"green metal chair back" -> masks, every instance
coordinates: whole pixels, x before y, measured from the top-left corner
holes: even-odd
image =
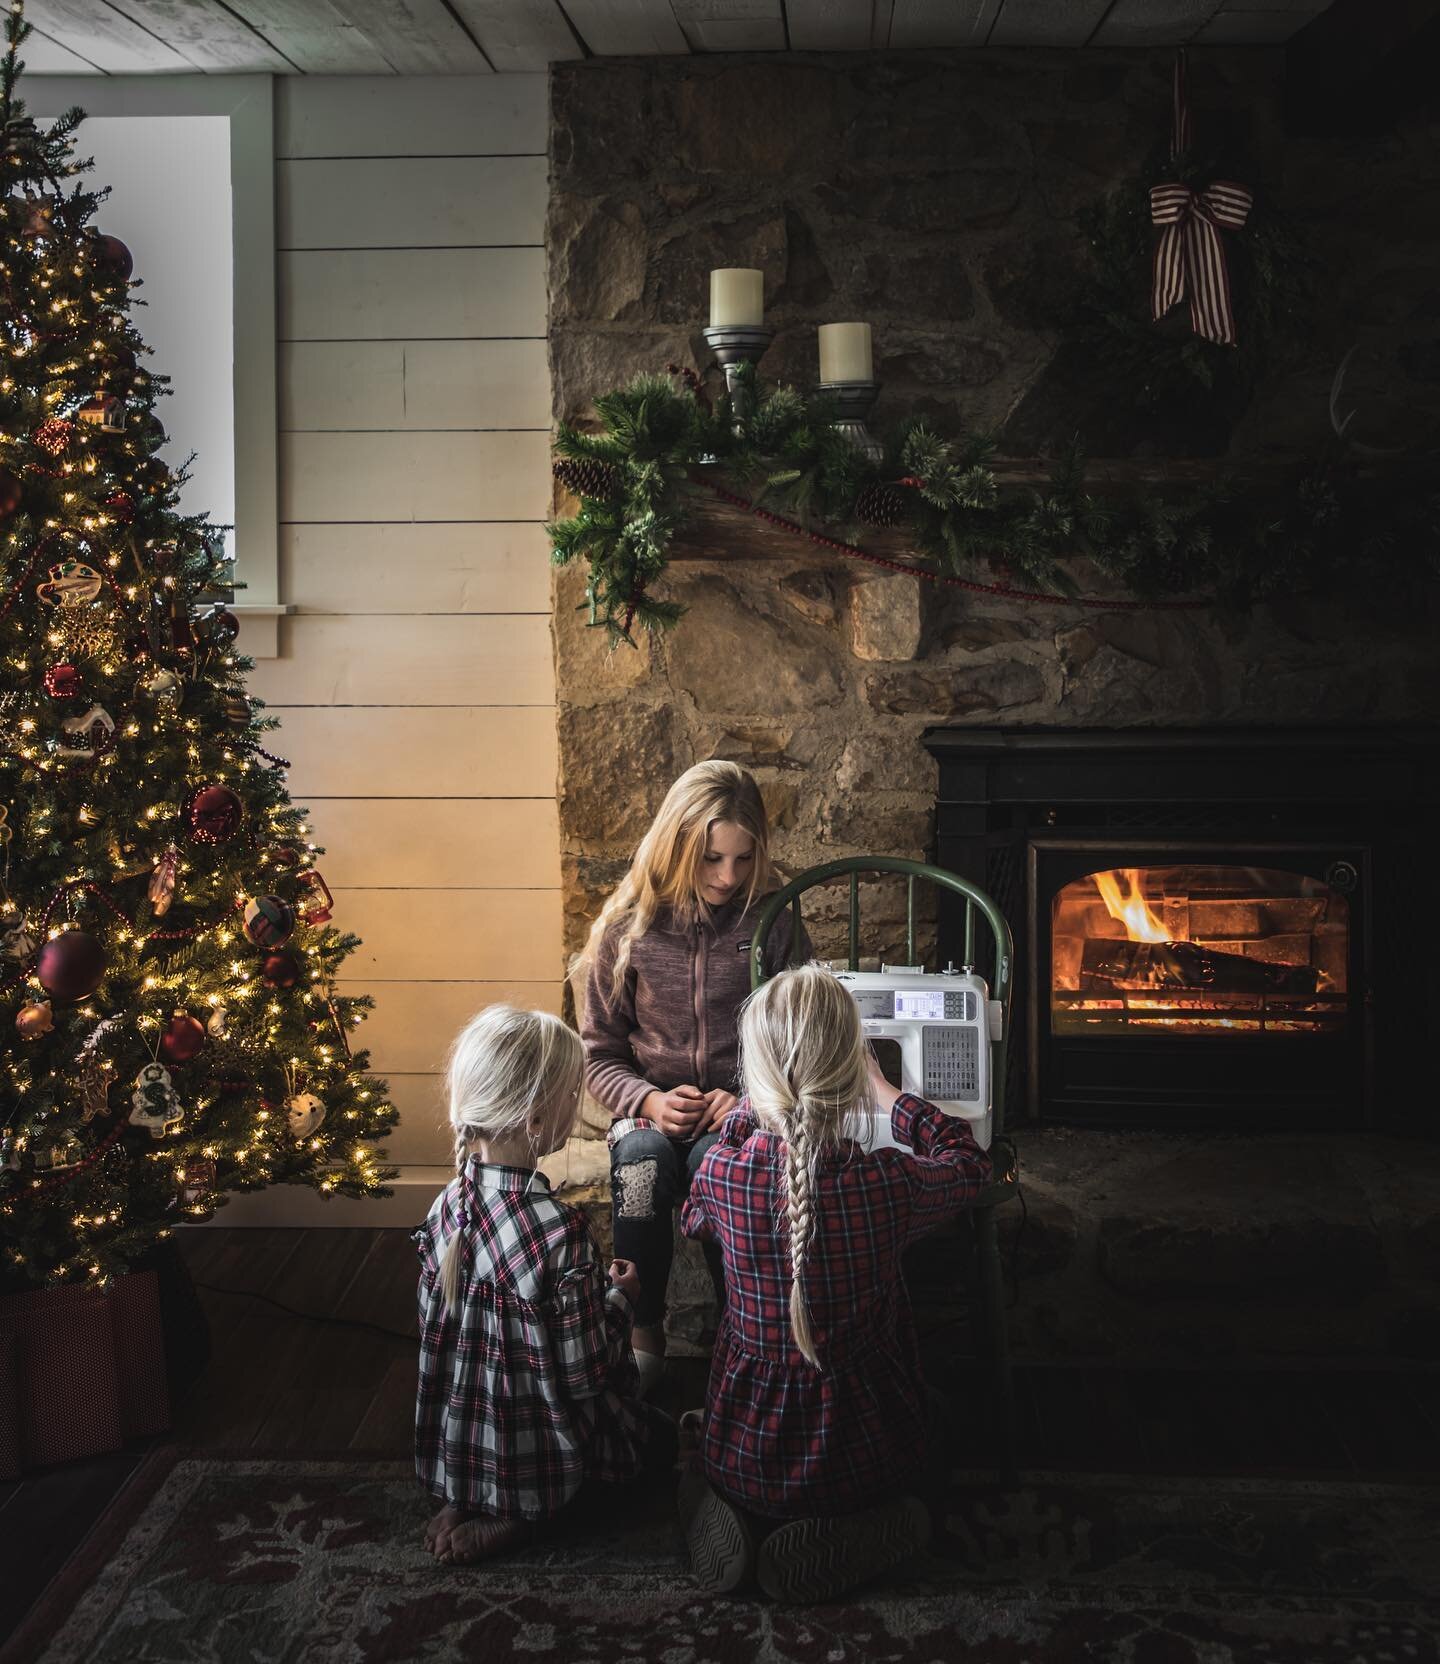
[[[848,968],[859,970],[860,912],[859,880],[862,873],[898,874],[907,878],[907,964],[915,963],[915,902],[917,881],[923,881],[961,896],[965,902],[962,963],[967,969],[975,965],[977,911],[987,925],[993,944],[993,965],[989,982],[990,998],[999,1003],[1002,1015],[999,1037],[991,1039],[992,1128],[996,1137],[1003,1132],[1006,1044],[1010,1021],[1014,962],[1013,933],[993,900],[970,881],[937,866],[898,857],[857,855],[810,868],[767,898],[757,920],[750,947],[750,976],[752,992],[766,980],[764,947],[775,921],[787,906],[792,910],[791,966],[799,962],[793,955],[801,937],[802,912],[800,898],[804,892],[846,875],[849,881]]]

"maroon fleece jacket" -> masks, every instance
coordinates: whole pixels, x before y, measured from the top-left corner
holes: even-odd
[[[616,1117],[641,1116],[646,1095],[688,1084],[702,1090],[738,1090],[738,1009],[749,992],[749,947],[760,902],[746,910],[738,899],[718,909],[702,908],[702,917],[685,927],[667,909],[633,945],[620,992],[613,996],[614,931],[603,938],[588,973],[582,1034],[586,1058],[586,1084],[592,1095]],[[772,975],[786,963],[792,916],[788,909],[775,921],[766,943],[766,970]],[[802,958],[810,958],[811,949],[802,927]]]

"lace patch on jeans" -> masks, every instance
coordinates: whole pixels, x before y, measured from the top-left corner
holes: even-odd
[[[612,1177],[618,1188],[617,1213],[620,1218],[640,1220],[655,1218],[655,1192],[658,1176],[658,1160],[653,1156],[616,1166]]]

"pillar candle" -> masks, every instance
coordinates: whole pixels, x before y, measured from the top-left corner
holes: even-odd
[[[820,325],[819,330],[820,377],[822,383],[869,381],[874,380],[871,329],[868,323],[851,322]]]
[[[741,268],[722,268],[711,271],[710,327],[763,326],[763,271]]]

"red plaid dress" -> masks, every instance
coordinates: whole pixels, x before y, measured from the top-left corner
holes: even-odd
[[[815,1229],[804,1283],[820,1369],[813,1367],[793,1345],[789,1324],[790,1267],[784,1199],[784,1140],[759,1129],[747,1103],[728,1116],[715,1145],[695,1176],[680,1222],[687,1235],[711,1238],[723,1251],[726,1301],[712,1361],[702,1456],[707,1479],[733,1502],[758,1514],[778,1518],[847,1512],[895,1494],[913,1483],[926,1461],[927,1427],[916,1334],[900,1266],[906,1243],[972,1202],[990,1175],[990,1159],[975,1143],[968,1124],[911,1095],[900,1094],[891,1113],[895,1136],[912,1149],[870,1153],[849,1142],[822,1154],[815,1180]]]
[[[472,1157],[463,1174],[440,1194],[415,1236],[421,1260],[419,1291],[420,1351],[415,1443],[417,1476],[429,1492],[467,1513],[540,1521],[558,1512],[587,1478],[621,1482],[640,1474],[647,1437],[647,1412],[636,1396],[637,1378],[631,1347],[633,1309],[623,1292],[607,1287],[600,1256],[581,1211],[553,1199],[543,1173],[481,1163]],[[439,1279],[443,1248],[457,1228],[464,1234],[457,1309],[446,1313]]]

